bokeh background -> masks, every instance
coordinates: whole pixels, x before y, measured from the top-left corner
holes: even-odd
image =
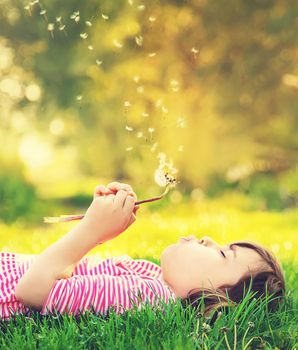
[[[298,98],[297,2],[288,0],[167,1],[77,1],[40,1],[0,0],[0,141],[0,250],[24,253],[38,253],[73,227],[74,223],[43,224],[43,216],[84,213],[92,199],[93,187],[116,181],[130,184],[140,199],[156,196],[164,190],[156,177],[161,155],[166,156],[180,183],[162,200],[142,205],[136,222],[125,233],[103,246],[95,248],[104,256],[128,254],[134,257],[159,257],[162,249],[182,235],[209,235],[223,244],[228,241],[242,239],[253,240],[265,245],[283,260],[297,260],[298,196]]]

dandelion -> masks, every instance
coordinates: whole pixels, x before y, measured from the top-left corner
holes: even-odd
[[[88,50],[92,51],[94,48],[92,45],[88,45]]]
[[[144,117],[148,117],[150,115],[146,112],[143,112],[142,115]]]
[[[156,53],[154,52],[148,54],[149,57],[153,57],[156,56]]]
[[[96,58],[96,63],[97,65],[101,65],[103,63],[102,59],[101,61],[97,59]],[[90,50],[90,49],[89,48],[89,50]]]
[[[207,332],[207,333],[211,331],[211,329],[210,325],[204,322],[202,325],[202,329],[206,332]]]
[[[152,16],[150,16],[149,19],[150,22],[154,22],[156,19],[156,17]]]
[[[141,4],[142,5],[138,5],[138,9],[139,11],[143,11],[145,9],[145,5]]]
[[[143,38],[140,34],[140,36],[135,37],[135,40],[138,46],[142,46],[143,42]]]
[[[89,21],[85,21],[85,24],[89,27],[93,26],[91,25],[93,24]]]
[[[177,173],[178,171],[177,169],[173,167],[173,163],[170,161],[168,161],[166,156],[164,152],[159,152],[157,156],[159,160],[159,165],[154,174],[155,181],[161,186],[165,186],[169,184],[173,185],[177,184],[177,181],[173,175]]]
[[[131,146],[127,147],[126,146],[126,151],[130,151],[134,148]]]
[[[133,131],[133,128],[129,126],[127,126],[124,128],[128,131]]]
[[[128,101],[125,101],[124,104],[125,107],[130,107],[131,105],[132,104]]]
[[[88,34],[84,32],[85,33],[80,33],[80,37],[84,40],[87,39],[88,35]]]
[[[102,18],[106,20],[110,19],[109,18],[109,16],[104,14],[102,14]]]
[[[122,45],[118,40],[114,39],[113,42],[113,43],[116,47],[121,48],[123,47],[123,43]]]

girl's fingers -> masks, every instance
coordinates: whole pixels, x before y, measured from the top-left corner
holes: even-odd
[[[100,186],[96,186],[94,190],[94,198],[100,196],[106,195],[107,194],[111,194],[112,192],[112,191],[108,189],[103,185],[98,185]]]

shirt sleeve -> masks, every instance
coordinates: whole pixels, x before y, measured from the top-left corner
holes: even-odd
[[[85,275],[76,275],[69,278],[56,280],[41,310],[41,314],[55,313],[56,312],[76,315],[81,312],[82,313],[86,310],[94,311],[97,313],[106,314],[109,308],[113,307],[115,312],[119,314],[135,306],[140,309],[148,302],[152,305],[157,306],[163,301],[167,302],[169,299],[169,292],[160,280],[156,279],[146,279],[144,280],[137,276],[129,275],[117,276],[101,275],[97,276]]]

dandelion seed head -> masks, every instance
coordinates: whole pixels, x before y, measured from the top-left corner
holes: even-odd
[[[109,16],[104,14],[102,14],[102,18],[106,20],[110,19],[109,18]]]
[[[129,126],[125,126],[125,129],[128,131],[133,131],[133,128]]]
[[[93,24],[89,21],[85,21],[85,24],[89,27],[93,26],[91,25]]]
[[[80,33],[80,37],[84,40],[87,39],[88,35],[88,34],[84,32],[85,33]]]
[[[49,23],[47,28],[49,32],[50,31],[53,31],[54,29],[54,23]]]
[[[92,51],[94,48],[92,45],[88,45],[88,50]]]
[[[140,34],[140,36],[135,37],[135,40],[138,46],[142,46],[143,42],[143,38]]]

